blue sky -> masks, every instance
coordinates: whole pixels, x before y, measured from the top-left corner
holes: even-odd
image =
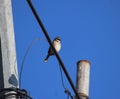
[[[120,89],[120,61],[119,63],[120,57],[120,1],[118,0],[58,0],[60,1],[54,0],[32,0],[33,3],[39,15],[51,38],[52,39],[57,36],[61,37],[62,43],[62,48],[59,54],[63,61],[70,75],[70,76],[74,83],[75,86],[76,82],[76,63],[80,60],[85,59],[91,61],[90,84],[90,99],[120,99],[120,93],[119,95]],[[45,37],[26,1],[27,0],[12,0],[13,14],[14,22],[14,26],[16,45],[18,66],[19,73],[20,71],[21,63],[27,49],[31,42],[36,38],[41,38],[44,40],[37,41],[32,47],[27,56],[25,61],[24,68],[22,76],[22,88],[25,88],[34,99],[66,99],[66,95],[62,87],[59,69],[58,62],[54,56],[50,57],[48,63],[44,63],[43,61],[47,53],[49,45],[45,39]],[[75,95],[69,84],[64,74],[64,81],[67,88],[71,91],[72,95]]]

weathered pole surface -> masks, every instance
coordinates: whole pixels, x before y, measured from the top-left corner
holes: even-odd
[[[80,97],[80,99],[88,99],[89,97],[89,85],[90,71],[90,62],[86,60],[81,60],[79,61],[78,61],[77,65],[77,69],[76,84],[76,88],[78,93]]]
[[[9,88],[14,87],[14,88],[19,87],[18,80],[18,73],[17,68],[16,53],[15,44],[14,31],[13,26],[12,11],[12,7],[11,0],[0,0],[0,90],[5,88]],[[16,99],[14,98],[10,98],[10,97],[7,99]]]

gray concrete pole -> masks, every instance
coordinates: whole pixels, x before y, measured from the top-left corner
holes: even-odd
[[[88,99],[89,97],[89,84],[90,70],[90,62],[86,60],[81,60],[79,61],[78,61],[77,65],[77,69],[76,84],[76,88],[78,93],[80,97],[80,99]]]
[[[15,42],[13,26],[12,11],[12,9],[11,0],[0,0],[0,89],[14,87],[14,88],[19,87],[18,80],[18,75],[17,66],[16,55]],[[12,99],[14,98],[10,98],[8,99]]]

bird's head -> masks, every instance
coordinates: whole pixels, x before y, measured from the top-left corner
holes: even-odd
[[[55,37],[54,41],[60,41],[62,40],[58,37]]]

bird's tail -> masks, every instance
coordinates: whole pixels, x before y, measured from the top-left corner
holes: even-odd
[[[44,62],[48,62],[49,54],[48,54],[44,60]]]

